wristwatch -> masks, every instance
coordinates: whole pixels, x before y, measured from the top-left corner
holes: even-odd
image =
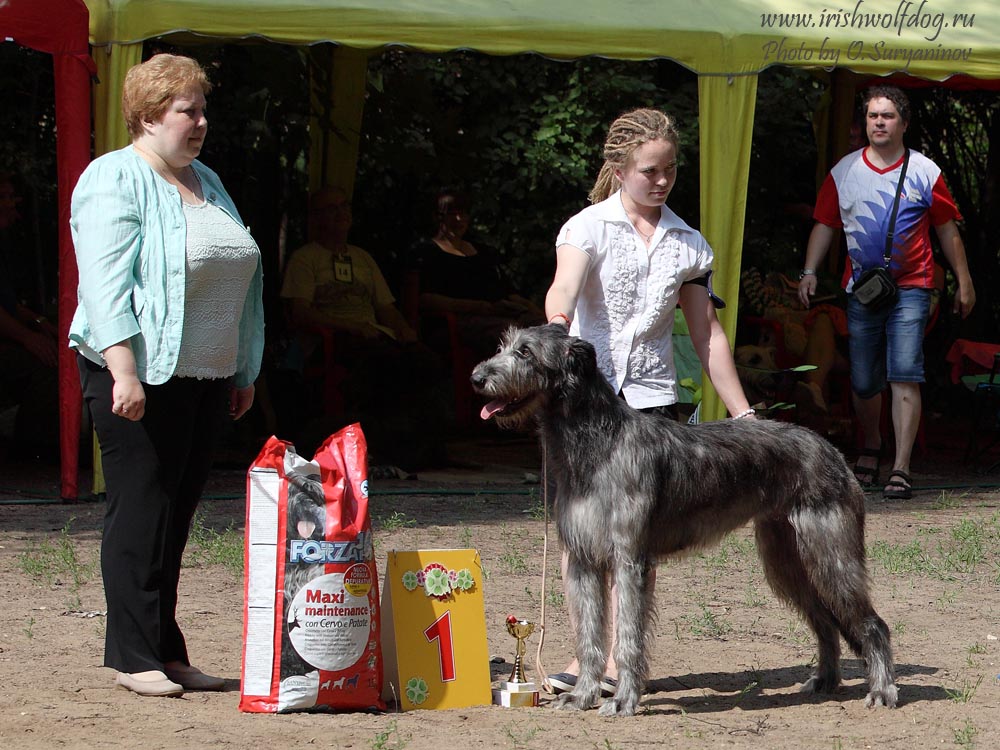
[[[804,277],[811,275],[815,275],[816,273],[815,269],[804,268],[800,273],[799,278],[800,282]]]

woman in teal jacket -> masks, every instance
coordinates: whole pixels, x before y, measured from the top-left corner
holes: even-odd
[[[216,174],[196,160],[206,136],[205,97],[211,88],[203,70],[191,58],[158,55],[128,71],[123,88],[123,109],[133,144],[95,160],[82,175],[73,193],[71,225],[79,270],[78,308],[70,330],[70,346],[77,350],[84,395],[100,442],[107,495],[101,562],[108,609],[104,665],[117,670],[116,683],[141,695],[180,695],[184,690],[221,689],[225,682],[192,667],[175,615],[181,559],[197,504],[212,462],[214,446],[226,413],[235,420],[251,407],[262,355],[264,326],[260,253]]]

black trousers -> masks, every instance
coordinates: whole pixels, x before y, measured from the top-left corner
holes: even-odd
[[[174,378],[159,386],[144,385],[146,405],[143,419],[135,423],[111,413],[113,376],[104,368],[79,355],[78,359],[85,402],[89,409],[100,444],[107,495],[107,506],[101,552],[101,567],[108,609],[104,665],[122,672],[161,670],[167,661],[189,663],[185,642],[175,617],[181,560],[195,511],[212,463],[214,449],[228,406],[229,381]]]

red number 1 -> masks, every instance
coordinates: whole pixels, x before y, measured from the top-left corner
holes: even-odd
[[[438,647],[441,677],[442,682],[452,681],[456,679],[454,651],[453,646],[450,611],[447,611],[423,632],[428,642],[438,641]]]

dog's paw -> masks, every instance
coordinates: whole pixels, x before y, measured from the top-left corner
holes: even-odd
[[[570,692],[559,695],[555,698],[550,705],[555,709],[560,710],[584,710],[592,708],[597,704],[597,697],[595,696],[589,701],[580,697],[574,692]]]
[[[898,700],[898,690],[896,685],[891,684],[882,690],[873,690],[866,695],[865,706],[868,708],[881,707],[896,708]]]
[[[639,706],[637,700],[628,700],[616,695],[616,696],[606,699],[598,711],[599,715],[606,717],[612,717],[631,716],[636,714]]]
[[[809,678],[801,687],[800,692],[804,693],[829,694],[835,692],[840,683],[840,675],[835,673],[821,675],[817,674]]]

